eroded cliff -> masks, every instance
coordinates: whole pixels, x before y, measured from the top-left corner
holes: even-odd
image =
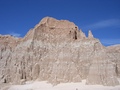
[[[49,17],[45,17],[35,27],[28,32],[24,38],[16,38],[8,35],[6,36],[0,36],[0,82],[2,83],[6,83],[21,84],[26,81],[30,80],[34,80],[47,81],[53,84],[58,84],[62,82],[79,82],[83,79],[87,79],[87,84],[92,84],[113,85],[118,85],[119,83],[117,79],[118,75],[119,77],[120,68],[117,67],[120,66],[116,63],[120,61],[118,60],[116,56],[110,53],[107,48],[102,45],[98,39],[94,38],[91,31],[90,30],[87,38],[84,33],[73,23],[66,20],[57,20],[53,18]]]

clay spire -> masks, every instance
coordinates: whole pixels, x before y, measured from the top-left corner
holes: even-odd
[[[80,28],[80,38],[86,38],[85,32],[84,34]]]
[[[90,39],[95,37],[93,35],[91,31],[92,30],[89,30],[88,35],[89,40]]]

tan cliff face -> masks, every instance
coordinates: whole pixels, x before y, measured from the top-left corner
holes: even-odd
[[[53,18],[49,17],[45,17],[36,26],[27,33],[25,37],[20,39],[10,36],[0,36],[0,82],[3,83],[8,83],[21,84],[25,81],[32,80],[47,81],[53,84],[58,84],[62,82],[79,82],[83,79],[87,79],[87,84],[92,84],[113,85],[118,85],[119,83],[117,79],[117,73],[116,68],[119,69],[117,66],[116,62],[116,58],[112,54],[108,53],[108,49],[102,45],[98,39],[94,38],[91,31],[90,30],[87,38],[84,33],[73,23],[66,20],[57,20]]]
[[[120,78],[120,45],[114,45],[112,46],[108,46],[107,49],[107,53],[109,53],[112,57],[113,55],[115,60],[114,61],[116,64],[116,73],[118,78]]]

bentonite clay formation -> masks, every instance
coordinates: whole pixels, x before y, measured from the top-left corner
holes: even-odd
[[[80,30],[78,28],[75,24],[66,20],[57,20],[53,18],[49,17],[45,17],[34,28],[30,30],[24,38],[17,38],[9,35],[5,35],[5,36],[0,35],[0,80],[1,84],[4,83],[22,84],[23,82],[31,80],[47,81],[53,84],[65,83],[70,82],[81,82],[82,78],[87,80],[86,84],[93,84],[108,85],[112,86],[119,85],[118,79],[116,78],[120,77],[120,45],[116,46],[106,47],[102,45],[98,39],[94,38],[91,31],[89,31],[88,36],[87,38],[84,33]]]

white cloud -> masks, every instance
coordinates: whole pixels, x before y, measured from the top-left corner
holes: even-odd
[[[20,37],[21,35],[21,34],[13,32],[12,32],[9,34],[15,37]]]
[[[110,45],[120,44],[120,39],[102,39],[100,40],[102,44],[107,46]]]
[[[91,24],[84,27],[84,28],[95,29],[109,27],[120,27],[120,20],[118,19],[107,19],[109,20],[104,20]]]

